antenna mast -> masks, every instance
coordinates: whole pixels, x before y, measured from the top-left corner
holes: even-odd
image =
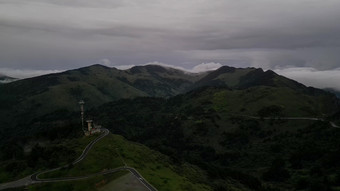
[[[85,102],[82,100],[79,101],[79,102],[81,114],[81,120],[82,126],[82,130],[85,131],[84,128],[84,106]]]

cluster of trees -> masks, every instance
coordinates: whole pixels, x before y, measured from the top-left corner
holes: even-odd
[[[76,152],[69,148],[60,144],[63,140],[80,136],[79,125],[75,126],[74,125],[68,126],[59,125],[55,126],[51,125],[50,128],[46,128],[38,133],[24,137],[15,137],[2,143],[0,149],[0,174],[1,182],[4,182],[19,178],[23,175],[32,173],[39,169],[50,168],[60,166],[63,164],[67,164],[76,158]],[[36,142],[43,142],[46,144],[41,144],[37,143],[29,149],[25,151],[24,148],[28,146],[33,139]]]
[[[56,167],[62,163],[66,163],[70,162],[74,159],[75,155],[75,151],[72,150],[64,146],[59,146],[43,147],[38,144],[36,144],[32,149],[31,153],[25,154],[23,153],[23,149],[17,147],[16,154],[18,155],[9,154],[11,153],[2,152],[1,160],[6,160],[4,167],[5,171],[13,176],[22,173],[27,168],[31,169],[48,168]]]

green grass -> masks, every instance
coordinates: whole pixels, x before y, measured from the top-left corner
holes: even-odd
[[[86,158],[74,166],[67,169],[63,169],[61,170],[48,173],[42,175],[41,178],[61,177],[78,176],[82,176],[92,174],[101,171],[105,169],[111,169],[119,167],[124,166],[124,165],[116,151],[115,148],[108,138],[109,137],[105,137],[94,145],[89,153]],[[80,147],[77,149],[82,151],[86,147]],[[86,137],[82,139],[87,139]]]
[[[181,175],[176,172],[176,166],[172,165],[168,157],[150,149],[144,145],[128,142],[121,136],[114,135],[112,138],[114,145],[117,145],[121,154],[125,161],[128,165],[135,168],[153,185],[158,189],[166,191],[167,190],[211,190],[208,186],[201,184],[196,184],[192,183],[189,179]],[[189,170],[193,170],[193,173],[200,173],[197,171],[195,171],[193,167],[187,167],[182,170],[190,174]]]
[[[294,117],[309,117],[307,116],[314,117],[323,116],[323,114],[327,114],[329,108],[325,108],[326,102],[325,97],[321,96],[311,96],[305,95],[291,89],[283,87],[279,88],[263,87],[257,87],[253,88],[250,88],[246,90],[228,90],[218,91],[213,94],[212,99],[213,104],[216,111],[222,112],[224,111],[230,114],[241,114],[256,115],[259,110],[266,106],[275,105],[279,106],[283,108],[284,115]],[[207,98],[212,96],[211,95],[207,95]]]
[[[154,151],[143,145],[127,141],[121,136],[109,134],[109,135],[98,142],[92,149],[87,157],[82,161],[71,168],[44,174],[41,178],[53,177],[82,176],[91,174],[102,171],[106,169],[111,169],[124,166],[121,156],[128,166],[136,168],[144,177],[147,180],[158,189],[166,191],[169,190],[211,190],[209,186],[199,183],[204,175],[203,173],[193,166],[187,165],[180,167],[173,165],[168,157],[158,152]]]

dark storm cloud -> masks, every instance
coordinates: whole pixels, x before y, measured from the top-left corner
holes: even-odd
[[[340,26],[338,22],[340,18],[340,1],[336,0],[321,1],[317,0],[292,0],[280,1],[258,0],[180,0],[169,1],[157,0],[100,0],[96,1],[84,0],[0,0],[0,71],[13,69],[46,71],[55,70],[63,70],[92,64],[104,59],[109,60],[111,65],[119,66],[126,65],[138,65],[156,61],[190,69],[199,64],[199,71],[203,68],[211,68],[221,64],[239,67],[253,66],[268,69],[279,69],[293,67],[307,67],[319,70],[332,70],[340,67]],[[201,63],[215,63],[202,66]]]

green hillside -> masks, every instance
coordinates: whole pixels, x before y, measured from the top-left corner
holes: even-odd
[[[263,190],[271,188],[275,190],[291,190],[296,188],[309,189],[317,183],[320,188],[337,186],[336,179],[339,175],[339,165],[333,162],[339,160],[338,149],[340,134],[339,129],[334,128],[327,122],[318,121],[273,119],[269,120],[253,119],[248,116],[275,117],[279,116],[298,117],[325,117],[338,110],[337,101],[332,94],[309,95],[296,90],[280,87],[266,87],[262,86],[239,90],[234,90],[226,88],[204,88],[168,99],[156,98],[139,98],[131,100],[122,100],[104,105],[92,111],[91,114],[108,126],[115,132],[131,140],[137,141],[161,152],[180,162],[187,162],[197,165],[207,172],[210,179],[210,185],[216,188],[224,184],[224,180],[230,178],[252,190]],[[315,168],[322,169],[321,174],[313,175]]]
[[[134,67],[128,70],[120,70],[97,65],[88,67],[59,73],[21,80],[0,86],[0,122],[2,126],[0,130],[0,156],[1,162],[0,175],[3,181],[15,179],[36,171],[68,163],[80,151],[75,140],[82,135],[79,123],[80,119],[78,101],[82,98],[86,103],[86,119],[91,119],[123,137],[112,135],[106,138],[88,158],[78,165],[47,175],[51,176],[67,176],[91,173],[122,165],[122,160],[118,157],[120,152],[127,164],[135,167],[154,185],[164,190],[213,190],[217,191],[230,190],[313,190],[314,186],[317,190],[337,189],[339,180],[339,165],[335,161],[339,161],[339,129],[332,127],[328,119],[339,125],[339,101],[334,94],[306,86],[270,71],[253,68],[236,68],[224,66],[214,71],[197,74],[191,74],[175,69],[151,65]],[[323,119],[325,121],[297,120],[289,120],[284,117],[306,117]],[[66,185],[62,183],[33,188],[36,189],[55,189]],[[107,183],[118,177],[113,175],[113,179],[104,177]],[[92,184],[99,179],[93,179],[85,184]],[[74,189],[84,188],[73,185]],[[83,146],[86,141],[78,143]]]
[[[18,81],[13,83],[2,85],[0,88],[0,121],[3,126],[0,131],[0,135],[6,133],[13,131],[24,134],[28,133],[27,129],[33,130],[35,119],[54,112],[65,113],[79,110],[78,101],[82,98],[86,103],[86,107],[91,108],[107,102],[124,98],[131,98],[141,96],[160,96],[165,97],[174,95],[180,93],[186,85],[192,83],[190,79],[197,77],[189,75],[185,76],[183,72],[172,69],[167,69],[157,66],[145,66],[141,72],[135,72],[140,69],[137,67],[124,71],[98,65],[88,67],[56,74],[52,74]],[[166,71],[159,71],[156,69],[162,69]]]
[[[78,102],[81,98],[86,104],[86,108],[93,108],[109,102],[121,99],[140,97],[164,97],[166,98],[181,94],[204,86],[227,87],[236,90],[241,90],[256,87],[273,87],[282,88],[278,94],[286,94],[295,99],[291,94],[312,95],[325,95],[325,92],[314,88],[308,88],[301,84],[270,71],[263,71],[262,69],[248,68],[236,68],[224,66],[214,71],[196,74],[186,72],[171,68],[154,65],[136,66],[127,70],[120,70],[99,65],[95,65],[87,67],[55,74],[51,74],[17,81],[7,84],[0,85],[0,122],[2,126],[0,133],[1,138],[27,134],[40,131],[43,127],[40,120],[46,116],[57,115],[53,118],[67,119],[70,112],[71,113],[79,110]],[[314,114],[312,109],[306,106],[306,111]],[[10,136],[3,136],[6,134]]]
[[[91,150],[86,158],[78,164],[70,166],[61,170],[41,175],[40,178],[79,176],[89,175],[95,173],[124,166],[125,164],[136,169],[141,173],[143,177],[160,191],[182,190],[184,191],[188,190],[207,191],[212,189],[208,184],[207,175],[200,169],[196,166],[186,163],[176,163],[166,156],[143,145],[128,141],[121,136],[110,134],[97,143]],[[85,145],[96,137],[95,136],[65,140],[59,144],[51,143],[47,146],[35,146],[32,152],[38,149],[41,153],[28,153],[26,159],[3,163],[6,168],[0,169],[0,173],[3,181],[10,181],[5,176],[12,176],[17,172],[17,176],[12,177],[12,180],[28,175],[40,170],[46,169],[65,164],[66,161],[70,162],[76,158],[82,151]],[[86,180],[55,183],[47,183],[28,186],[29,190],[93,190],[97,190],[114,180],[128,173],[128,171],[122,171],[108,175],[103,175]],[[43,153],[49,149],[58,148],[58,147],[71,152],[70,160],[60,159],[49,159],[59,163],[52,164],[51,161],[46,161],[42,158],[37,158],[39,168],[32,169],[29,159],[36,155],[42,157]],[[16,171],[12,168],[12,172],[8,171],[10,166],[20,168],[22,172]],[[53,156],[56,154],[67,155],[67,153],[59,153],[55,150]],[[238,189],[231,184],[228,186],[234,190]],[[26,175],[21,173],[26,171]]]
[[[53,172],[43,175],[44,178],[55,177],[80,176],[94,173],[106,170],[124,166],[124,162],[129,166],[136,168],[142,175],[146,179],[159,190],[188,190],[185,188],[189,188],[192,190],[212,190],[206,185],[206,175],[198,168],[192,165],[186,164],[180,165],[172,162],[169,157],[163,155],[158,152],[154,151],[143,145],[129,142],[120,136],[111,134],[96,144],[93,149],[85,160],[71,168],[60,171]]]

